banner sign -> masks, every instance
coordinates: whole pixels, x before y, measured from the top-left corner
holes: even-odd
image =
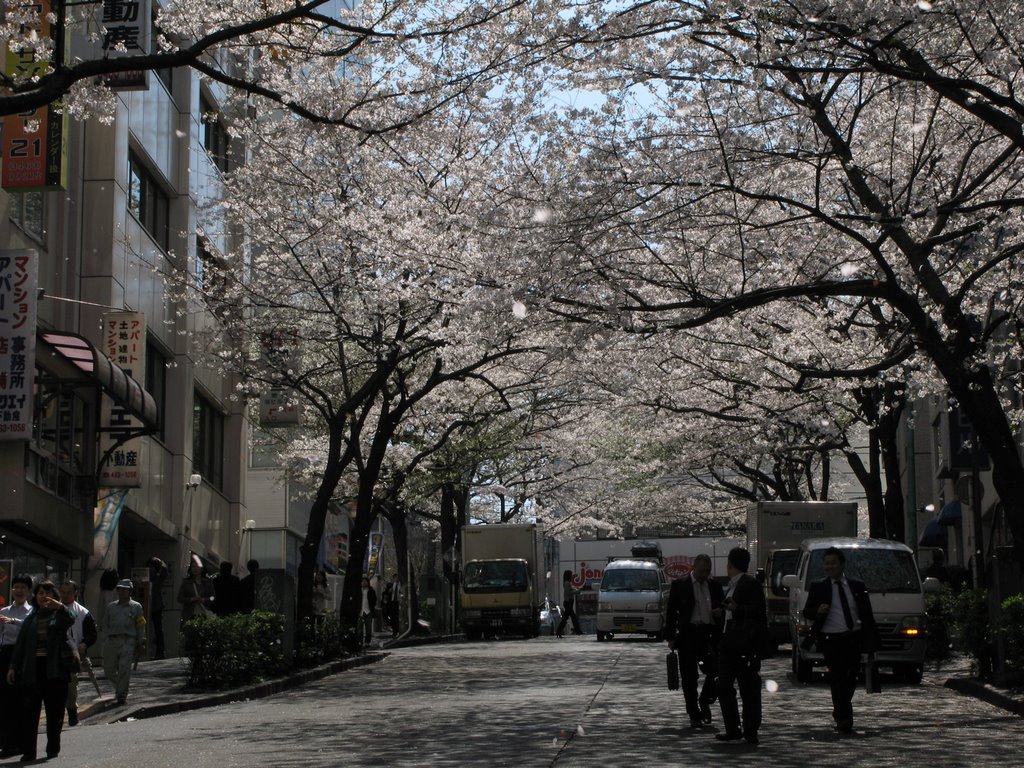
[[[144,314],[135,312],[119,312],[103,314],[103,343],[102,352],[136,381],[143,381],[145,373],[146,327]],[[115,448],[100,470],[99,483],[101,487],[115,488],[136,488],[142,485],[141,464],[142,438],[136,437],[123,442]],[[101,432],[101,457],[117,442],[130,433],[141,429],[141,423],[132,417],[125,407],[114,403],[108,398],[104,398],[101,410],[101,427],[106,430]]]
[[[67,186],[67,153],[68,115],[58,113],[59,104],[52,104],[27,112],[4,116],[2,134],[2,175],[0,185],[8,191],[65,190]],[[18,82],[40,77],[53,69],[51,60],[38,60],[33,48],[7,48],[4,64],[4,73]],[[22,28],[22,34],[42,38],[55,36],[57,29],[50,19],[55,17],[51,0],[39,0],[21,5],[20,10],[38,10],[37,21]]]
[[[0,440],[29,440],[32,432],[35,359],[37,283],[37,254],[31,250],[0,251]]]
[[[152,32],[151,24],[152,14],[150,0],[103,0],[100,12],[102,57],[109,59],[147,56],[152,50],[151,36]],[[101,81],[113,90],[144,90],[148,88],[147,70],[140,69],[113,73],[104,76]]]
[[[109,491],[106,496],[102,498],[94,509],[94,535],[93,552],[89,560],[89,568],[95,570],[113,565],[108,556],[111,550],[111,545],[128,494],[127,490]]]
[[[384,538],[383,533],[377,532],[370,533],[370,544],[368,552],[368,563],[366,571],[366,575],[370,578],[381,575],[380,571],[382,562],[381,554],[382,554]]]

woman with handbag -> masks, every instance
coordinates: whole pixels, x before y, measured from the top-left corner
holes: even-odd
[[[203,578],[203,568],[193,561],[189,566],[189,575],[182,583],[177,596],[178,602],[182,605],[181,616],[181,622],[184,623],[197,617],[201,616],[205,617],[211,615],[215,596],[213,581]]]

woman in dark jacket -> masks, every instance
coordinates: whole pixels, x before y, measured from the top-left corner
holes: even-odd
[[[9,684],[21,683],[23,694],[23,704],[21,725],[23,761],[36,759],[36,746],[41,707],[45,704],[47,737],[46,748],[47,757],[58,756],[69,682],[73,667],[72,651],[67,641],[68,629],[75,623],[71,612],[60,602],[58,589],[51,581],[41,580],[34,588],[34,610],[24,621],[14,648],[7,678]]]
[[[565,570],[563,574],[563,615],[556,633],[558,637],[561,637],[568,621],[571,619],[574,634],[578,635],[582,634],[575,610],[575,598],[578,591],[573,587],[572,580],[573,575],[571,570]]]

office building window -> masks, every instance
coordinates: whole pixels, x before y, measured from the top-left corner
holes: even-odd
[[[9,202],[9,218],[34,239],[40,242],[44,241],[44,192],[30,192],[18,193],[10,193]]]
[[[223,484],[224,416],[212,403],[197,391],[194,396],[193,419],[193,470],[202,476],[204,482],[221,491]]]
[[[157,244],[166,252],[169,248],[169,218],[170,208],[169,197],[160,185],[155,177],[134,152],[129,151],[129,176],[128,207]]]
[[[163,439],[165,432],[166,406],[166,381],[167,359],[157,346],[149,341],[146,351],[146,362],[145,387],[156,403],[159,421],[159,427],[158,436]]]
[[[206,95],[202,94],[200,98],[200,105],[203,145],[215,166],[223,172],[227,172],[229,168],[229,153],[231,137],[224,125],[218,110]]]

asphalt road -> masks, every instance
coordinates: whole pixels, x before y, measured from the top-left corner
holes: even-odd
[[[869,696],[859,690],[855,700],[856,734],[842,738],[831,729],[828,687],[822,682],[798,685],[789,673],[788,657],[764,663],[765,690],[761,746],[715,742],[713,732],[689,730],[680,692],[669,692],[664,685],[664,644],[636,639],[600,643],[587,637],[436,645],[396,650],[383,662],[352,670],[277,696],[160,718],[66,729],[62,754],[46,765],[106,768],[181,768],[391,766],[696,766],[716,764],[791,766],[1012,766],[1024,761],[1024,723],[1020,718],[942,687],[946,675],[930,672],[920,686],[887,685],[881,694]]]

